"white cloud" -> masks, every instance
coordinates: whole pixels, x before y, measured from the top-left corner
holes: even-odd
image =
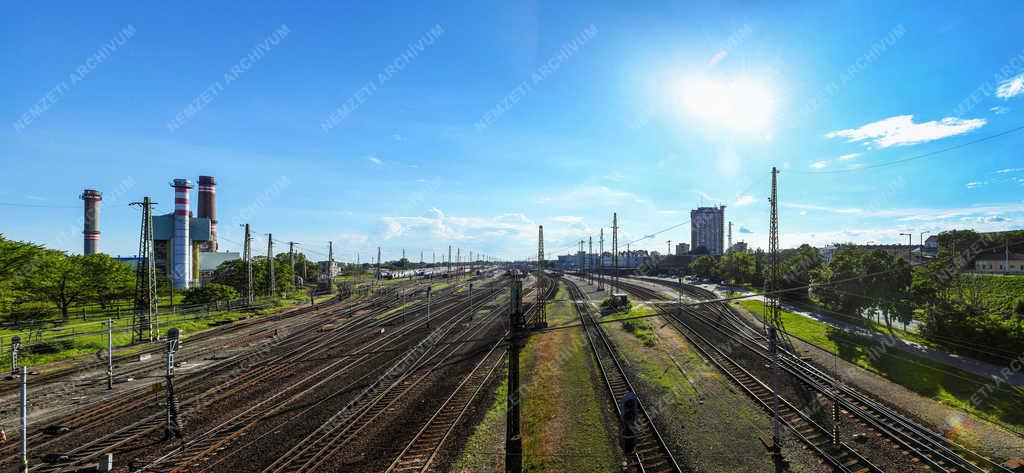
[[[567,193],[540,197],[536,200],[539,204],[550,205],[554,204],[563,207],[605,207],[623,205],[650,204],[647,200],[629,192],[613,189],[606,186],[590,184],[584,184],[575,187]]]
[[[809,166],[814,169],[822,169],[826,167],[827,163],[824,161],[820,161],[813,163]]]
[[[859,157],[862,156],[862,153],[850,153],[848,154],[840,155],[838,159],[842,161],[851,160]]]
[[[985,184],[984,182],[978,181],[972,181],[967,183],[966,184],[966,188],[971,189],[973,189],[981,186]]]
[[[995,106],[990,108],[989,110],[994,113],[998,115],[1004,114],[1010,111],[1009,107],[998,105],[1000,106]]]
[[[1024,93],[1024,73],[1000,83],[996,91],[996,96],[1004,99],[1008,99]]]
[[[739,207],[754,203],[758,200],[751,195],[743,195],[736,200],[733,205]]]
[[[1024,171],[1024,168],[1004,168],[1006,169],[1001,169],[995,172],[1002,174],[1010,173],[1014,173]]]
[[[568,223],[582,223],[584,219],[580,216],[572,216],[567,215],[563,216],[555,216],[548,219],[553,222]]]
[[[913,115],[901,115],[891,117],[861,126],[860,128],[839,130],[826,133],[825,138],[847,138],[849,142],[858,142],[871,143],[883,148],[894,146],[902,146],[922,143],[967,133],[982,127],[988,122],[984,119],[963,119],[952,117],[947,117],[940,120],[921,123],[913,123]]]
[[[373,165],[378,166],[382,164],[382,160],[378,158],[373,156],[370,156],[367,158]]]
[[[779,205],[783,207],[804,210],[814,210],[845,214],[863,213],[863,210],[858,208],[840,208],[817,205],[810,204],[790,203],[783,202]]]

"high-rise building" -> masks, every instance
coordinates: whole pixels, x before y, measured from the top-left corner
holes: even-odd
[[[690,251],[690,245],[687,243],[682,243],[682,242],[676,244],[675,254],[677,255],[681,255],[688,254]]]
[[[691,211],[691,245],[692,251],[697,251],[701,248],[705,248],[710,255],[721,255],[724,251],[724,221],[725,205],[717,207],[700,207]]]

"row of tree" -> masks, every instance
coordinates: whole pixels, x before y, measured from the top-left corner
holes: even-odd
[[[0,310],[18,321],[45,317],[55,310],[59,312],[63,320],[67,320],[72,307],[89,304],[95,304],[102,308],[107,308],[116,300],[132,297],[135,285],[135,275],[129,265],[103,254],[85,255],[69,255],[59,251],[47,249],[33,244],[9,240],[0,235]]]
[[[852,321],[880,320],[891,330],[894,324],[908,325],[914,319],[920,324],[921,334],[954,350],[971,351],[973,355],[986,355],[975,347],[986,347],[990,355],[1024,352],[1024,278],[1012,276],[989,276],[970,273],[976,258],[985,255],[1006,255],[1024,248],[1024,231],[987,234],[959,230],[938,234],[939,250],[937,256],[913,267],[905,259],[882,250],[841,244],[827,264],[816,249],[807,245],[780,252],[780,297],[791,302],[814,301],[833,315]],[[690,272],[701,277],[763,287],[769,266],[768,255],[758,250],[753,253],[730,253],[718,259],[708,256],[699,257],[690,264]]]

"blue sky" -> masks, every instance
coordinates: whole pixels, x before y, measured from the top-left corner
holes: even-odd
[[[902,241],[899,232],[1018,228],[1023,225],[1024,132],[973,142],[1024,125],[1024,45],[1019,39],[1020,2],[952,3],[804,3],[606,2],[477,2],[461,4],[383,2],[306,4],[193,2],[155,8],[130,2],[99,7],[74,4],[11,4],[3,17],[0,88],[0,155],[9,178],[0,193],[4,235],[80,252],[81,188],[104,190],[101,249],[114,255],[135,253],[139,212],[126,203],[151,194],[162,214],[172,207],[171,179],[216,175],[223,248],[238,249],[237,223],[250,222],[258,236],[272,231],[276,240],[301,242],[317,258],[332,239],[339,258],[365,257],[381,245],[387,258],[454,246],[495,255],[525,256],[535,252],[536,225],[545,225],[548,253],[563,253],[619,215],[623,243],[683,223],[633,247],[663,250],[666,240],[689,241],[688,213],[699,204],[722,203],[735,227],[734,239],[766,245],[770,167],[779,166],[782,244]],[[967,146],[901,163],[895,161],[960,145]]]

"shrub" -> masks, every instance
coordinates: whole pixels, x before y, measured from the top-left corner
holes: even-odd
[[[229,286],[221,284],[212,283],[202,286],[189,288],[184,294],[183,303],[187,305],[198,304],[203,304],[234,299],[238,297],[237,291],[233,288]]]

